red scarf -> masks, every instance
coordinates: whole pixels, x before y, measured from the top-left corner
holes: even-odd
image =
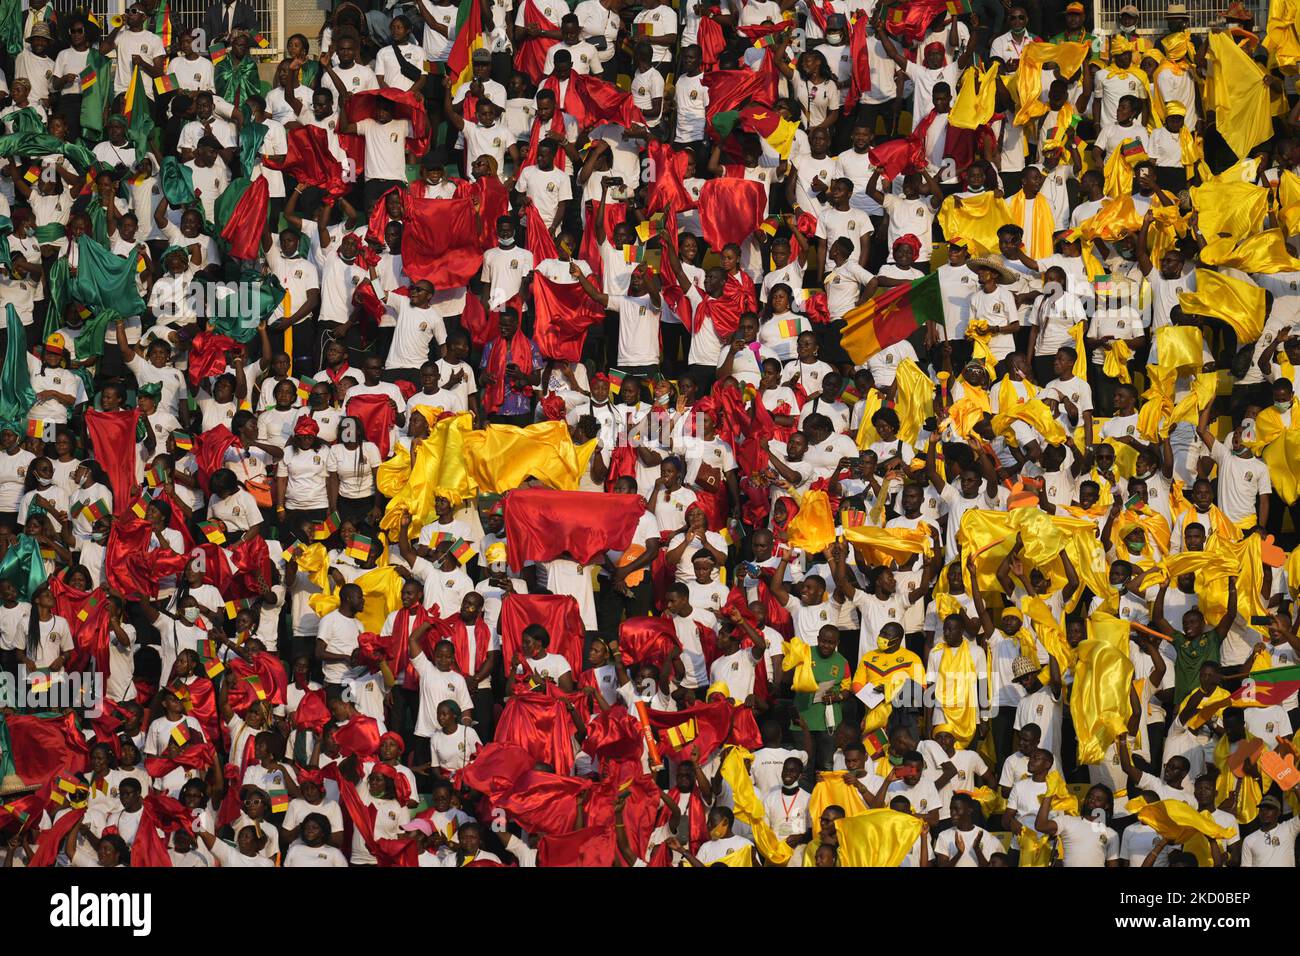
[[[432,614],[418,602],[410,607],[403,607],[397,611],[393,624],[393,633],[399,640],[402,650],[399,656],[402,663],[401,672],[393,674],[407,689],[414,689],[417,682],[415,671],[408,658],[408,644],[410,635],[423,624],[437,622]]]
[[[336,371],[327,367],[323,368],[322,370],[334,384],[338,384],[346,373],[350,370],[350,366],[347,362],[343,362]]]
[[[697,788],[690,792],[686,813],[688,818],[689,836],[689,850],[695,854],[708,838],[707,819],[707,809]],[[674,805],[680,806],[681,791],[675,787],[668,792],[668,796]],[[665,824],[672,815],[665,807],[658,825]]]
[[[562,141],[565,139],[565,125],[563,119],[563,113],[558,102],[547,130],[543,133],[540,119],[535,118],[532,124],[528,151],[521,168],[526,168],[536,164],[537,149],[541,141],[548,137]],[[562,149],[557,149],[554,162],[555,168],[562,171],[566,169],[567,156]]]
[[[473,662],[469,661],[469,642],[466,624],[459,614],[443,619],[443,624],[451,626],[448,637],[454,646],[457,669],[467,678],[471,677],[481,669],[486,659],[489,650],[490,634],[481,614],[475,622],[475,653]]]
[[[506,369],[510,360],[523,372],[532,373],[532,343],[521,331],[517,331],[508,346],[509,361],[507,357],[507,347],[500,337],[493,340],[487,365],[487,370],[493,379],[485,389],[483,402],[484,408],[488,413],[496,413],[504,404],[506,388]]]

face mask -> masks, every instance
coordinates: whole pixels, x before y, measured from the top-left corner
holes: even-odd
[[[890,639],[883,636],[878,636],[876,640],[876,646],[878,651],[888,651],[890,644]]]
[[[655,397],[655,405],[667,405],[670,403],[671,395],[667,394]]]
[[[506,249],[514,247],[515,243],[515,239],[512,237],[508,238],[499,238],[498,243],[500,248]]]
[[[785,786],[784,784],[781,788],[783,794],[789,796],[798,793],[799,788],[797,785]]]
[[[1126,547],[1129,552],[1134,555],[1138,555],[1142,553],[1145,544],[1140,543],[1126,542]]]
[[[43,478],[38,476],[35,480],[37,487],[42,488],[48,488],[52,483],[52,479]]]
[[[713,828],[710,832],[710,836],[715,839],[720,839],[725,838],[727,831],[727,825],[722,823]]]
[[[1280,411],[1288,411],[1291,406],[1291,402],[1274,402],[1274,408]]]
[[[186,607],[182,612],[183,619],[188,623],[192,624],[196,622],[199,616],[199,611],[197,607]]]

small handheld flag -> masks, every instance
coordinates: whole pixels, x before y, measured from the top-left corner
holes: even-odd
[[[313,540],[317,541],[326,540],[335,533],[338,529],[340,522],[337,512],[332,512],[327,516],[325,520],[316,524],[313,529]]]
[[[166,74],[155,78],[154,83],[156,91],[160,95],[169,93],[178,89],[178,84],[173,74]]]
[[[346,552],[349,556],[359,561],[364,561],[368,559],[373,548],[373,539],[363,535],[354,535],[347,547]]]
[[[174,444],[178,451],[191,451],[193,448],[193,438],[190,433],[183,431],[173,431],[171,434]]]
[[[91,67],[87,67],[80,75],[80,90],[83,94],[92,88],[97,81],[97,72]]]
[[[227,539],[221,526],[217,521],[208,520],[199,523],[199,529],[210,543],[218,545],[224,544]]]
[[[27,436],[39,439],[45,442],[52,442],[55,437],[56,424],[51,421],[44,421],[33,419],[29,419],[27,426]]]

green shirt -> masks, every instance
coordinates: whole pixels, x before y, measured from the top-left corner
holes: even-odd
[[[1176,653],[1174,698],[1176,707],[1194,690],[1199,686],[1199,673],[1202,665],[1209,660],[1218,663],[1221,639],[1216,630],[1208,630],[1196,639],[1189,638],[1181,632],[1176,632],[1173,641]]]
[[[829,705],[819,702],[814,702],[812,693],[796,693],[795,698],[795,707],[804,719],[811,731],[826,731],[838,726],[842,719],[842,705],[838,703]],[[836,681],[847,688],[849,680],[848,662],[840,653],[834,652],[828,657],[822,657],[815,647],[811,655],[812,668],[815,679],[819,685],[829,681]],[[828,725],[828,710],[830,721]]]

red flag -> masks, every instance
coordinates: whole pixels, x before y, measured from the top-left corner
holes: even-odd
[[[716,297],[705,295],[693,316],[693,331],[698,331],[706,320],[711,321],[719,341],[727,341],[736,331],[741,314],[755,309],[751,280],[742,271],[743,281],[731,276],[727,278],[722,296]]]
[[[527,74],[533,84],[537,85],[545,74],[545,67],[548,51],[559,41],[541,36],[525,39],[520,46],[514,60],[515,70]],[[532,0],[524,0],[524,26],[531,25],[543,31],[558,31],[559,27],[544,16]]]
[[[27,785],[41,785],[60,770],[78,774],[86,770],[89,747],[78,727],[75,713],[70,711],[54,718],[12,713],[3,718],[8,730],[10,750],[15,772]]]
[[[259,175],[245,190],[233,208],[229,220],[221,231],[221,237],[230,242],[230,253],[234,258],[252,260],[260,258],[262,234],[267,222],[267,213],[269,197],[269,185],[265,176]]]
[[[330,721],[331,717],[326,701],[324,688],[307,691],[302,697],[293,715],[293,726],[300,731],[309,731],[316,734],[320,734],[326,724]]]
[[[564,657],[573,673],[575,680],[582,669],[585,630],[580,612],[575,599],[570,595],[534,595],[509,593],[501,601],[499,623],[503,660],[509,662],[520,649],[523,629],[532,624],[538,624],[545,628],[550,638],[549,652]]]
[[[575,92],[583,115],[573,114],[583,129],[604,123],[611,123],[623,127],[646,124],[642,111],[635,104],[632,94],[620,91],[616,86],[595,76],[574,74],[571,78],[571,90]]]
[[[652,164],[653,175],[648,189],[647,214],[666,212],[670,215],[697,207],[696,203],[684,186],[687,166],[690,158],[688,152],[675,150],[670,143],[653,140],[649,143],[648,154]]]
[[[700,48],[703,70],[712,71],[716,69],[719,55],[726,46],[726,41],[722,27],[716,20],[706,17],[699,19],[697,41]]]
[[[533,274],[533,291],[535,315],[534,342],[543,356],[552,359],[575,362],[580,361],[588,327],[603,322],[605,317],[604,310],[588,296],[579,283],[556,283],[540,273]]]
[[[334,735],[344,757],[355,755],[369,757],[375,754],[378,749],[380,737],[377,721],[373,718],[358,713],[344,725],[337,728]]]
[[[108,675],[109,631],[109,616],[110,606],[106,590],[101,587],[89,592],[82,591],[69,584],[64,576],[58,575],[48,581],[55,603],[55,613],[69,623],[76,648],[74,655],[64,664],[69,672],[87,670],[92,663],[96,671]]]
[[[162,578],[177,574],[189,563],[188,555],[179,555],[167,548],[151,548],[152,527],[146,520],[132,516],[115,520],[109,533],[105,557],[105,573],[109,585],[129,600],[137,600],[142,596],[153,597],[157,595],[158,583]]]
[[[755,233],[766,216],[768,198],[765,186],[757,181],[729,177],[707,180],[701,189],[699,207],[703,239],[715,250],[719,250],[729,243],[740,243]]]
[[[105,412],[88,408],[85,413],[85,425],[92,444],[95,458],[106,472],[114,498],[115,512],[119,516],[125,512],[138,491],[136,477],[136,429],[139,414],[137,410]]]
[[[650,664],[662,669],[672,650],[679,646],[674,624],[669,617],[628,617],[620,624],[618,638],[619,646],[625,666],[629,668],[643,663]]]
[[[580,249],[580,256],[592,269],[591,278],[594,283],[602,275],[601,255],[595,233],[593,217],[598,206],[596,200],[589,200],[588,205],[587,227],[583,232]],[[608,241],[612,242],[615,228],[627,218],[627,204],[606,202],[604,209],[604,231]]]
[[[277,654],[268,651],[254,653],[252,662],[246,662],[242,658],[231,656],[227,665],[232,675],[228,685],[228,703],[238,712],[256,703],[258,699],[256,691],[245,678],[257,677],[268,702],[275,707],[286,703],[287,674],[283,663]]]
[[[388,396],[376,394],[358,396],[348,399],[346,407],[346,414],[360,419],[364,426],[367,440],[375,443],[379,450],[381,460],[388,457],[391,430],[396,420],[396,410],[392,401]]]
[[[545,834],[561,834],[571,831],[576,824],[576,800],[582,792],[591,790],[591,783],[582,779],[539,770],[529,770],[516,779],[511,789],[498,795],[491,803],[493,811],[500,810],[530,833]]]
[[[888,141],[869,150],[868,155],[872,164],[881,169],[884,176],[891,180],[913,168],[923,168],[926,164],[923,138],[913,135],[907,137]]]
[[[361,91],[351,94],[346,101],[345,110],[348,121],[354,123],[364,119],[376,119],[380,101],[386,101],[395,119],[409,121],[411,128],[405,150],[416,157],[422,156],[428,151],[430,140],[430,126],[423,98],[413,91],[388,88]]]
[[[288,172],[299,184],[317,187],[334,197],[345,195],[350,189],[350,185],[344,181],[344,166],[330,149],[327,130],[323,127],[313,126],[300,126],[287,131],[287,146],[284,160],[277,162],[268,158],[264,162],[267,168]]]
[[[423,199],[411,198],[405,220],[402,241],[403,269],[412,281],[427,280],[440,290],[463,287],[479,272],[483,258],[471,202],[467,199]]]
[[[494,800],[516,788],[516,782],[525,774],[532,771],[536,762],[534,757],[522,747],[493,741],[481,747],[466,766],[457,774],[456,785],[470,788],[486,795],[490,800]]]
[[[698,745],[700,761],[706,761],[726,742],[732,726],[735,709],[729,699],[712,703],[702,703],[674,712],[648,711],[651,724],[657,735],[660,750],[662,754],[683,759],[690,756]],[[682,728],[677,735],[669,735],[668,730]]]
[[[772,106],[777,96],[779,74],[775,66],[772,51],[767,49],[761,69],[716,70],[704,74],[703,82],[709,91],[709,103],[706,109],[706,117],[711,130],[711,122],[717,114],[739,109],[741,105],[750,100],[766,106]]]
[[[478,234],[480,248],[483,252],[497,245],[496,229],[498,219],[509,214],[510,210],[508,192],[497,177],[486,177],[472,181],[458,181],[453,199],[478,199],[479,207],[480,230]]]
[[[527,247],[533,255],[535,264],[545,260],[558,258],[558,252],[555,243],[548,226],[542,219],[535,205],[530,202],[524,212],[526,225]],[[534,273],[535,278],[541,278],[538,274]]]
[[[86,813],[84,809],[68,810],[59,815],[50,828],[39,833],[36,839],[36,849],[28,863],[28,867],[49,867],[55,865],[58,855],[70,833],[81,823]]]
[[[888,33],[908,40],[914,44],[919,42],[925,35],[933,19],[941,12],[946,11],[948,0],[910,0],[905,4],[900,4],[891,8],[887,14],[885,27]]]
[[[867,32],[869,17],[861,16],[854,21],[850,36],[850,61],[851,67],[850,86],[846,105],[858,105],[862,93],[871,91],[869,52],[869,38]]]
[[[225,424],[219,424],[194,437],[193,453],[198,467],[198,479],[200,487],[206,495],[209,487],[208,483],[213,473],[223,467],[225,452],[232,445],[240,448],[240,442]]]
[[[177,681],[168,681],[173,691],[182,689],[189,695],[188,714],[197,721],[207,741],[224,749],[228,748],[229,739],[227,726],[221,719],[216,689],[212,681],[200,673],[187,684]],[[163,675],[169,678],[173,675]]]
[[[539,488],[521,488],[510,493],[505,500],[505,519],[508,561],[513,569],[522,569],[524,560],[549,561],[566,552],[573,560],[589,565],[605,550],[625,550],[631,541],[644,507],[639,496],[561,491]]]
[[[230,557],[236,571],[229,596],[238,598],[251,597],[260,593],[271,584],[272,567],[267,543],[259,534],[250,538],[245,538],[229,549]]]
[[[131,867],[168,867],[172,865],[164,836],[159,834],[159,829],[167,836],[181,829],[193,837],[192,813],[189,809],[173,798],[163,793],[151,792],[144,797],[143,806],[135,840],[131,848]]]
[[[461,319],[462,327],[469,333],[474,347],[480,348],[499,336],[499,324],[495,319],[496,313],[489,314],[484,310],[481,299],[476,295],[467,293]]]
[[[615,831],[612,825],[588,827],[565,834],[543,836],[539,842],[537,862],[538,867],[612,867],[619,864]]]
[[[187,376],[192,386],[197,386],[202,379],[222,374],[227,367],[226,352],[239,349],[239,344],[229,337],[206,331],[200,331],[192,340],[188,359]]]
[[[514,744],[527,750],[537,761],[548,764],[562,777],[572,772],[574,756],[572,742],[573,724],[563,699],[545,693],[526,693],[512,697],[505,703],[494,734],[494,740],[501,743]]]
[[[582,749],[591,756],[601,760],[626,761],[639,760],[642,755],[644,744],[640,725],[635,716],[631,715],[623,704],[615,704],[610,710],[596,715],[587,727],[587,733]]]

